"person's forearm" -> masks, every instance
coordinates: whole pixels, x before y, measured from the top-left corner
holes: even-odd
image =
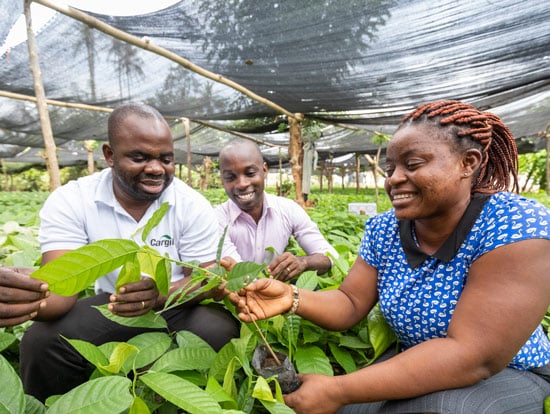
[[[308,320],[328,330],[339,331],[351,328],[362,319],[361,313],[356,309],[351,300],[346,300],[346,294],[339,289],[322,291],[312,291],[305,289],[299,289],[299,304],[296,313],[303,318]]]
[[[427,341],[391,358],[386,361],[373,364],[368,367],[350,374],[335,378],[346,404],[408,398],[411,398],[440,390],[465,387],[476,383],[494,374],[483,361],[467,351],[456,340],[445,338],[440,338]]]
[[[331,268],[332,264],[328,256],[326,256],[323,254],[318,253],[311,255],[301,257],[306,261],[306,270],[312,270],[316,271],[320,275],[328,272]]]

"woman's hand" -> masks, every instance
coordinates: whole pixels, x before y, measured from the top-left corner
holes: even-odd
[[[155,307],[159,293],[155,281],[149,277],[142,277],[141,281],[126,284],[120,288],[118,293],[115,293],[110,296],[110,303],[107,308],[113,313],[120,316],[127,317],[139,316],[145,314]]]
[[[301,374],[299,376],[301,383],[300,387],[294,392],[290,394],[284,395],[285,403],[298,414],[333,414],[344,405],[342,394],[337,378],[314,374]]]
[[[250,322],[254,320],[266,319],[273,316],[286,312],[291,308],[293,300],[293,292],[291,286],[277,280],[270,278],[262,278],[255,281],[236,293],[228,293],[229,298],[237,308],[239,318],[245,322]]]
[[[0,267],[0,327],[11,326],[23,323],[35,317],[40,309],[47,305],[45,300],[50,294],[47,284],[41,280],[30,278],[29,275],[33,272],[33,268],[4,267]]]

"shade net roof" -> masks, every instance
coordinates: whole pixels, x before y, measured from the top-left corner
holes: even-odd
[[[460,1],[450,0],[274,0],[206,1],[184,0],[145,14],[116,16],[83,10],[101,21],[164,48],[201,67],[237,83],[288,110],[324,123],[305,140],[314,140],[320,159],[352,153],[375,153],[379,145],[372,141],[378,132],[392,133],[402,116],[421,103],[441,99],[461,99],[498,114],[510,127],[523,153],[545,147],[540,134],[550,121],[550,2],[543,0]],[[235,136],[218,128],[239,129],[237,120],[256,119],[256,127],[243,132],[259,142],[266,158],[273,164],[286,155],[289,133],[279,126],[285,119],[275,110],[223,84],[190,71],[174,61],[116,39],[67,16],[33,4],[33,21],[40,16],[39,9],[52,12],[46,23],[35,30],[42,77],[47,99],[111,108],[128,101],[144,101],[158,108],[173,125],[178,161],[184,163],[188,152],[181,116],[191,118],[191,150],[193,162],[199,162],[206,155],[215,156],[223,144]],[[36,104],[0,96],[0,159],[40,163],[43,142]],[[35,96],[26,42],[15,39],[16,28],[22,23],[23,1],[0,0],[0,91]],[[105,141],[107,112],[51,106],[49,112],[61,165],[87,159],[82,140]]]

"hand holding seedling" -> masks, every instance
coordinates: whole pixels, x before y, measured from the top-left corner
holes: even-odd
[[[30,268],[4,267],[0,267],[0,327],[11,326],[19,324],[31,319],[36,316],[38,310],[45,306],[45,300],[49,295],[48,284],[38,279],[34,279],[27,277],[34,270]]]
[[[337,375],[333,377],[324,375],[312,374],[298,374],[301,383],[300,387],[295,392],[284,395],[285,404],[292,408],[298,414],[332,414],[349,402],[343,400],[342,390],[339,384],[339,379]]]
[[[293,292],[291,286],[287,284],[272,278],[262,278],[252,282],[236,293],[229,294],[229,298],[237,308],[238,315],[241,320],[245,322],[266,319],[283,313],[287,311],[291,308],[293,301]]]
[[[142,277],[139,281],[126,284],[120,287],[118,291],[110,296],[110,303],[107,308],[114,314],[125,317],[139,316],[148,312],[155,306],[159,293],[155,282],[152,278],[146,277]]]

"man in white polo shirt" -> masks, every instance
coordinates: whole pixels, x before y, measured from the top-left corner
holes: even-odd
[[[265,180],[268,169],[257,145],[251,141],[243,139],[237,139],[226,145],[219,153],[219,165],[221,180],[229,200],[216,207],[219,225],[221,234],[227,226],[222,254],[226,258],[231,258],[235,263],[244,260],[267,264],[271,274],[281,280],[289,280],[308,270],[315,270],[319,275],[328,272],[332,266],[328,253],[337,258],[337,253],[320,232],[318,227],[310,218],[302,207],[292,200],[265,193]],[[292,235],[307,255],[297,256],[285,251]]]
[[[43,265],[69,251],[94,241],[109,238],[126,238],[141,242],[141,238],[134,235],[164,202],[168,202],[169,208],[162,220],[149,234],[146,243],[162,253],[184,262],[198,261],[204,267],[214,262],[219,238],[215,214],[209,202],[201,195],[174,176],[174,153],[173,140],[169,126],[156,109],[142,104],[128,104],[115,109],[109,118],[108,131],[109,143],[103,146],[103,152],[109,168],[89,176],[70,182],[54,191],[47,199],[40,213],[41,222],[39,234]],[[82,300],[51,294],[45,300],[46,306],[40,308],[34,322],[21,341],[21,375],[26,393],[43,401],[51,395],[64,393],[88,379],[89,367],[85,360],[60,336],[87,341],[97,345],[112,341],[124,341],[147,330],[119,325],[102,316],[93,306],[107,304],[112,312],[121,316],[134,316],[161,309],[167,298],[160,296],[153,279],[144,276],[141,281],[125,285],[115,294],[116,271],[99,278],[95,285],[96,295]],[[221,307],[213,305],[199,305],[195,302],[162,313],[171,331],[189,330],[202,337],[217,350],[231,339],[239,335],[239,324],[233,316]],[[190,270],[173,265],[171,292],[187,283]]]

